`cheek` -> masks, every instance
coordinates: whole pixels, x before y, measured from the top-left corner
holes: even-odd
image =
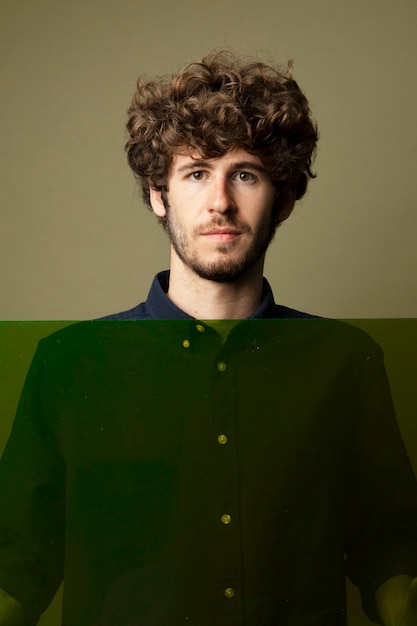
[[[173,208],[173,205],[171,204],[168,212],[167,213],[168,220],[171,231],[175,232],[176,236],[182,239],[185,237],[189,227],[185,220],[182,210],[178,211],[178,207]]]
[[[256,212],[256,218],[254,212],[254,204],[248,214],[252,217],[252,221],[258,226],[258,229],[269,228],[271,222],[274,218],[274,198],[269,195],[262,198],[256,206],[259,208]]]

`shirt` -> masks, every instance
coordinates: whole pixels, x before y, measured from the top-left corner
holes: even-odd
[[[35,624],[64,576],[65,580],[63,624],[69,626],[345,626],[345,573],[360,587],[365,610],[372,619],[378,620],[373,598],[376,587],[394,574],[417,574],[417,488],[396,422],[380,349],[365,333],[340,322],[318,319],[276,305],[266,281],[261,306],[252,318],[235,325],[223,343],[212,327],[181,312],[165,295],[167,274],[155,278],[147,302],[109,319],[72,325],[42,340],[30,368],[11,435],[0,465],[0,586],[21,603],[28,616],[28,624]]]

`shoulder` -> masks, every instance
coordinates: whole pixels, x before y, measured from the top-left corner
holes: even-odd
[[[275,317],[278,319],[323,319],[318,316],[301,311],[288,307],[281,305],[275,305]]]
[[[130,309],[116,313],[105,316],[98,319],[98,321],[112,321],[135,320],[143,320],[152,319],[149,311],[146,302],[143,302]]]
[[[326,318],[282,305],[275,304],[273,316],[268,319],[269,323],[277,321],[281,322],[291,334],[310,339],[329,346],[333,344],[339,346],[343,345],[349,351],[362,350],[381,351],[380,347],[367,332],[356,326],[352,323],[335,319]]]
[[[181,320],[177,321],[110,317],[98,320],[86,321],[73,323],[55,332],[40,340],[38,348],[38,353],[42,359],[63,361],[67,360],[72,362],[90,357],[110,359],[117,356],[121,358],[125,355],[147,353],[160,355],[162,350],[169,349],[170,345],[183,335],[182,328],[185,323],[188,327],[188,322]]]
[[[276,306],[280,313],[273,319],[256,320],[260,334],[266,342],[279,349],[286,347],[295,358],[307,358],[307,356],[321,360],[361,361],[379,361],[383,360],[383,352],[378,343],[365,331],[348,322],[320,317],[283,306]]]

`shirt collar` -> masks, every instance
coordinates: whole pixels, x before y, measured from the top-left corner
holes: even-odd
[[[150,319],[171,320],[193,320],[194,318],[183,311],[178,307],[168,298],[167,294],[169,283],[169,271],[162,271],[155,276],[150,289],[146,303]],[[276,318],[278,308],[274,301],[272,290],[267,280],[263,277],[263,283],[262,300],[258,309],[250,316],[246,319],[267,319]]]

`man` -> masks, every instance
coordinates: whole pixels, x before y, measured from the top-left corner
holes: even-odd
[[[278,225],[290,215],[295,201],[305,194],[317,137],[307,101],[290,74],[259,63],[246,63],[226,53],[210,55],[170,79],[139,83],[129,111],[128,161],[142,185],[144,198],[166,229],[171,243],[170,271],[156,276],[146,303],[101,321],[71,326],[42,341],[31,368],[1,468],[0,586],[3,590],[3,624],[35,624],[65,574],[64,623],[68,626],[180,625],[345,626],[345,571],[360,588],[364,607],[370,618],[387,626],[417,625],[417,488],[395,420],[380,350],[368,336],[346,325],[318,319],[276,304],[263,274],[264,255]]]

